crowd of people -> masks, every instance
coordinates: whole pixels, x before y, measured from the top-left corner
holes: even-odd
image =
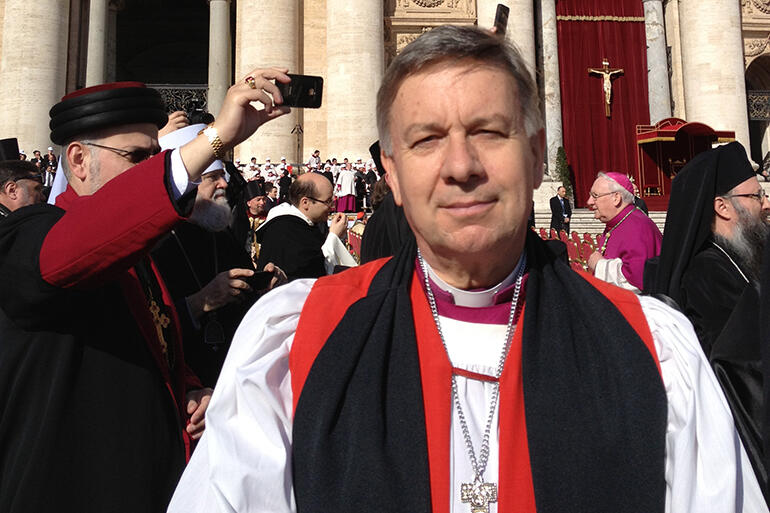
[[[288,163],[283,156],[278,164],[273,164],[268,157],[263,164],[257,163],[256,157],[252,157],[247,165],[235,160],[235,166],[247,181],[257,181],[263,184],[271,183],[278,191],[279,196],[284,202],[288,195],[289,187],[298,174],[309,172],[317,173],[326,177],[332,183],[335,198],[333,210],[339,212],[360,212],[372,210],[371,195],[376,184],[381,178],[373,158],[368,159],[365,164],[360,157],[352,164],[346,156],[338,163],[336,156],[321,164],[320,150],[315,150],[306,164],[295,166]]]
[[[533,193],[543,179],[544,128],[537,89],[519,52],[493,32],[469,26],[441,26],[421,35],[392,60],[377,95],[377,130],[369,161],[322,160],[318,151],[303,165],[229,162],[225,156],[264,125],[288,112],[276,83],[289,83],[286,68],[256,68],[229,89],[217,119],[168,115],[158,92],[135,82],[99,85],[69,94],[51,108],[51,141],[62,148],[55,186],[45,204],[42,163],[21,160],[15,139],[0,143],[0,509],[10,513],[48,510],[137,512],[454,511],[753,512],[768,511],[770,330],[763,323],[770,300],[769,202],[739,142],[698,154],[674,179],[664,236],[635,201],[633,185],[624,172],[599,171],[586,202],[606,227],[584,273],[570,268],[562,242],[541,240],[529,225]],[[349,213],[374,208],[364,231],[360,266],[343,244]],[[551,201],[552,223],[568,228],[572,212],[563,187]]]

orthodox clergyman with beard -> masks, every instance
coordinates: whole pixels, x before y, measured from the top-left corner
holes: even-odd
[[[205,171],[198,186],[194,209],[187,222],[180,223],[153,249],[153,256],[176,304],[182,325],[185,356],[190,366],[207,386],[214,386],[236,327],[257,296],[246,281],[254,273],[254,266],[243,245],[238,243],[229,228],[232,216],[225,192],[228,185],[227,176],[222,161],[216,160]],[[190,125],[162,137],[159,142],[163,149],[172,149],[185,144],[194,138],[206,125]]]
[[[759,330],[766,320],[759,317],[759,288],[763,249],[768,232],[768,218],[770,203],[759,183],[742,146],[736,142],[703,153],[694,158],[674,179],[660,257],[655,278],[646,292],[663,293],[675,300],[694,325],[703,349],[713,368],[732,410],[736,425],[767,500],[770,495],[763,446],[770,438],[767,425],[763,428],[763,377]]]
[[[710,354],[712,346],[723,330],[743,291],[750,284],[757,286],[763,245],[768,231],[767,217],[770,212],[770,203],[759,183],[742,146],[737,142],[698,155],[674,178],[660,259],[656,292],[664,292],[677,302],[693,323],[705,353]]]

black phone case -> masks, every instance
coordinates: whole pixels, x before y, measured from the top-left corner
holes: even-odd
[[[322,103],[323,85],[323,78],[319,76],[288,74],[291,79],[291,83],[286,84],[275,82],[283,98],[283,105],[291,107],[304,108],[320,108]]]

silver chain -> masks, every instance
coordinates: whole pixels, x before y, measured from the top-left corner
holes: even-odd
[[[499,379],[502,373],[509,349],[513,331],[514,321],[518,303],[523,275],[526,264],[526,255],[520,264],[516,278],[504,343],[495,373],[498,380],[493,383],[492,399],[479,455],[478,462],[476,457],[468,426],[459,398],[457,387],[456,375],[452,373],[452,391],[453,399],[458,415],[467,453],[473,469],[476,481],[483,481],[482,477],[486,469],[489,453],[489,440],[493,419],[499,396]],[[423,273],[426,291],[434,320],[443,346],[448,356],[451,360],[441,326],[435,299],[433,294],[427,269],[421,253],[418,248],[418,260]]]

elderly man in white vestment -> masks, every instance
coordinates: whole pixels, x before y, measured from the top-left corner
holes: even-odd
[[[730,411],[686,317],[654,299],[638,296],[570,269],[560,248],[546,244],[526,229],[533,191],[541,183],[544,134],[536,87],[518,52],[497,36],[477,28],[443,26],[427,32],[404,49],[389,67],[378,94],[378,128],[386,177],[415,234],[416,244],[407,244],[396,256],[317,280],[298,280],[266,295],[248,313],[235,336],[207,414],[207,430],[179,484],[169,510],[173,512],[355,512],[538,512],[767,511],[759,488],[735,429]]]

